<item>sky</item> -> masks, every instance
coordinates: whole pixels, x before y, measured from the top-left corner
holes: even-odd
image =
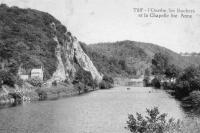
[[[24,8],[31,8],[47,12],[51,14],[63,23],[71,33],[79,39],[79,40],[88,44],[102,42],[112,42],[124,40],[131,40],[136,41],[153,43],[170,49],[176,52],[200,52],[200,0],[0,0],[1,3],[5,3],[11,6],[18,6]],[[171,8],[176,9],[176,8],[196,10],[193,14],[192,19],[174,18],[139,18],[132,8],[144,8],[142,9],[150,8],[159,9],[161,8],[166,9]]]

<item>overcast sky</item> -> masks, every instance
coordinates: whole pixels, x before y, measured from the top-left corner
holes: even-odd
[[[14,5],[25,8],[32,8],[48,12],[54,16],[62,22],[79,40],[87,43],[108,42],[124,40],[130,40],[146,42],[154,43],[168,48],[177,52],[200,52],[200,0],[0,0],[0,2],[5,3],[9,5]],[[173,8],[183,8],[194,9],[196,12],[192,19],[176,19],[170,18],[166,19],[142,18],[138,18],[132,10],[137,7],[144,8],[166,8],[164,9]]]

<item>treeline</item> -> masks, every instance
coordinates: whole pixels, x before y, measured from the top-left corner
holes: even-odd
[[[104,55],[97,52],[93,50],[85,44],[81,42],[80,41],[81,46],[84,51],[90,58],[93,62],[95,66],[98,70],[98,71],[102,73],[113,77],[118,76],[124,76],[135,75],[136,73],[136,69],[133,67],[128,67],[126,62],[126,58],[118,58],[118,56],[115,57],[109,56]]]
[[[182,69],[172,64],[169,64],[169,60],[167,56],[166,56],[161,53],[157,53],[153,56],[155,57],[152,59],[152,74],[156,76],[155,77],[150,84],[158,88],[162,86],[165,89],[169,89],[174,90],[175,93],[174,93],[176,97],[180,99],[184,97],[189,96],[192,92],[200,90],[200,66],[195,66],[193,65],[189,66],[184,69]]]
[[[162,53],[162,54],[167,56],[168,58],[169,64],[173,64],[178,67],[182,69],[189,66],[193,64],[195,65],[199,65],[200,63],[200,57],[198,56],[181,56],[181,55],[166,48],[156,45],[153,44],[140,42],[125,40],[126,41],[109,42],[86,45],[82,43],[85,48],[85,50],[93,62],[100,72],[109,74],[110,75],[117,77],[123,76],[124,77],[131,77],[140,76],[144,74],[146,68],[147,69],[151,65],[151,61],[156,53]],[[125,62],[126,67],[122,66],[120,60],[122,60],[122,65],[125,60]]]
[[[93,79],[91,73],[82,69],[83,68],[79,68],[75,75],[75,77],[72,83],[73,83],[74,87],[78,90],[79,94],[82,92],[88,92],[90,90],[94,90],[98,88],[101,89],[108,89],[113,87],[114,83],[114,82],[113,78],[106,75],[104,75],[101,82],[99,82],[95,79]]]

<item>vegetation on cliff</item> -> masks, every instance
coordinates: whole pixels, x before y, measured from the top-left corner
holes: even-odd
[[[17,75],[18,69],[20,67],[24,68],[27,70],[40,66],[44,66],[44,75],[45,79],[49,79],[53,73],[56,69],[57,60],[55,54],[56,42],[52,39],[56,34],[60,43],[62,44],[64,39],[65,39],[64,34],[66,32],[66,28],[57,20],[54,17],[47,13],[31,9],[23,9],[16,7],[9,7],[5,4],[1,4],[0,7],[0,47],[0,51],[1,69],[11,72],[13,75]],[[51,24],[55,23],[56,31],[52,28]]]
[[[93,79],[95,74],[100,76],[99,72],[92,73],[94,69],[90,62],[90,60],[87,55],[83,56],[84,52],[76,51],[79,47],[79,43],[75,37],[73,37],[69,31],[67,31],[66,27],[51,15],[47,13],[40,11],[32,9],[22,9],[14,6],[9,8],[6,4],[1,4],[0,7],[0,74],[0,90],[2,85],[6,85],[12,87],[13,92],[21,90],[25,92],[27,90],[38,94],[39,99],[43,100],[47,98],[51,95],[58,94],[68,95],[67,93],[77,94],[77,91],[71,83],[74,79],[79,81],[84,87],[84,91],[86,90],[85,88],[89,87],[93,89],[97,86],[97,82]],[[42,79],[33,78],[31,75],[31,69],[41,68],[44,75]],[[90,67],[86,69],[88,71],[83,70],[88,62]],[[29,76],[24,81],[21,79],[21,76]],[[49,86],[53,85],[54,90]],[[77,58],[77,52],[80,55]],[[21,94],[24,92],[20,92]]]

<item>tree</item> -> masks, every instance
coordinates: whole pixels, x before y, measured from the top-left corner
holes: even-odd
[[[168,57],[165,55],[161,53],[156,53],[153,58],[152,61],[152,74],[157,75],[163,75],[164,74],[166,69],[167,69],[169,64]]]
[[[136,112],[137,117],[136,118],[131,114],[128,116],[127,127],[124,127],[128,130],[133,133],[157,133],[172,132],[180,129],[180,124],[181,124],[179,120],[177,121],[176,121],[172,118],[171,117],[168,121],[166,120],[167,114],[164,113],[162,114],[161,115],[157,107],[152,108],[154,109],[146,109],[147,116],[143,117],[141,114],[137,113]]]
[[[8,64],[9,60],[13,55],[13,50],[14,50],[12,46],[12,44],[7,44],[4,42],[0,41],[0,55],[1,65],[1,69],[4,70],[5,69],[5,65]]]
[[[188,66],[190,67],[185,68],[179,75],[176,81],[175,86],[175,94],[177,98],[182,98],[189,95],[189,93],[196,90],[200,90],[200,71],[199,67],[192,66]]]
[[[126,70],[126,66],[127,68],[125,60],[119,60],[118,64],[120,65],[122,70]]]
[[[99,88],[102,89],[108,89],[113,87],[114,82],[113,78],[106,75],[104,75],[102,80],[99,84]]]
[[[75,81],[77,81],[83,83],[85,85],[92,87],[93,85],[93,79],[91,73],[82,69],[81,67],[76,73],[75,76]]]
[[[4,70],[1,70],[0,73],[0,84],[4,85],[8,85],[9,86],[14,87],[16,81],[15,76],[11,73]]]
[[[175,65],[170,65],[166,68],[165,73],[166,77],[171,79],[177,77],[180,71],[179,70]]]

